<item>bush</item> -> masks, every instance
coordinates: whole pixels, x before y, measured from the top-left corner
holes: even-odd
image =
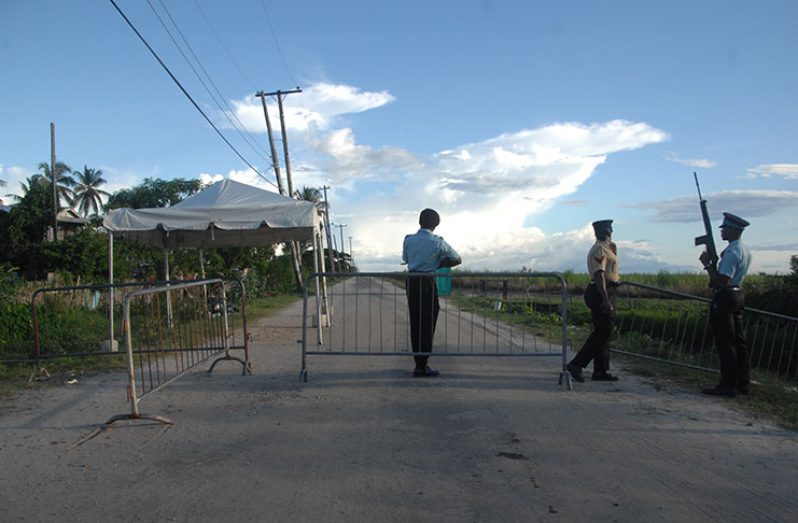
[[[0,360],[5,360],[26,358],[30,356],[32,349],[33,330],[32,319],[29,306],[25,303],[19,303],[3,300],[0,304]]]

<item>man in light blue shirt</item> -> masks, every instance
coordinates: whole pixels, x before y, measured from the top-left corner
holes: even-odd
[[[412,352],[426,354],[414,356],[416,366],[413,375],[415,377],[432,377],[440,374],[437,370],[429,367],[427,363],[432,347],[435,328],[440,307],[435,277],[435,272],[438,268],[458,266],[462,261],[458,253],[441,237],[434,235],[433,231],[440,224],[440,217],[437,212],[431,209],[424,209],[420,214],[419,220],[420,228],[417,233],[405,236],[403,247],[403,261],[407,264],[409,272],[414,274],[408,275],[406,285],[411,331]]]
[[[738,393],[747,395],[750,384],[748,352],[742,318],[744,306],[744,293],[741,286],[750,266],[751,260],[750,251],[740,240],[743,231],[750,223],[732,213],[724,213],[724,220],[721,226],[721,238],[729,242],[721,254],[716,268],[712,266],[710,254],[703,252],[699,258],[710,276],[710,285],[714,290],[710,313],[710,320],[720,361],[721,379],[717,386],[702,390],[706,394],[733,397]]]

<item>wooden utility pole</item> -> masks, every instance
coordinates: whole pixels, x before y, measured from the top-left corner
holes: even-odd
[[[297,93],[302,93],[298,86],[295,90],[283,92],[279,91],[276,92],[278,103],[282,134],[284,152],[284,156],[286,168],[286,174],[289,192],[292,198],[294,196],[293,186],[287,137],[287,132],[285,122],[283,104],[283,96],[288,94]]]
[[[332,272],[336,272],[335,260],[333,250],[332,232],[329,217],[329,206],[327,194],[327,189],[331,188],[325,185],[322,188],[324,196],[325,209],[324,218],[325,233],[327,238],[328,253],[330,260],[330,269]]]
[[[341,258],[341,266],[342,264],[341,272],[343,272],[345,259],[345,246],[343,232],[343,228],[347,226],[347,224],[336,224],[335,226],[339,228],[340,235],[341,241],[340,246],[341,244],[341,252],[340,250]]]
[[[277,181],[279,194],[285,195],[285,190],[282,183],[282,180],[280,171],[279,160],[274,142],[272,126],[271,125],[265,98],[269,94],[260,91],[255,95],[261,98],[267,129],[267,131],[271,154],[272,162],[272,166],[274,170]]]
[[[55,124],[51,122],[50,126],[51,136],[51,172],[53,195],[53,242],[57,242],[58,220],[58,201],[57,182],[56,167],[55,138]]]
[[[287,134],[285,126],[283,107],[282,100],[283,95],[295,93],[301,93],[301,89],[298,88],[290,91],[278,91],[270,93],[265,93],[261,90],[255,95],[261,98],[265,116],[273,164],[278,183],[278,189],[281,195],[285,195],[285,190],[282,185],[279,170],[279,163],[274,143],[274,139],[265,98],[267,96],[277,96],[281,126],[281,131],[283,142],[284,157],[286,164],[286,173],[288,185],[288,197],[294,198],[294,194],[290,168],[290,158],[288,153]],[[288,242],[290,247],[297,285],[300,290],[303,286],[301,272],[301,262],[298,242]]]

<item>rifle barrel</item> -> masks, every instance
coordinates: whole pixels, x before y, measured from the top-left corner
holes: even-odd
[[[697,187],[699,198],[701,200],[703,200],[703,197],[702,197],[699,183],[696,172],[694,172],[694,177],[695,183]]]

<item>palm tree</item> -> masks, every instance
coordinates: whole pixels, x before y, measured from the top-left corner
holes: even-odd
[[[22,196],[14,194],[9,194],[5,195],[17,202],[21,201],[33,188],[39,185],[45,186],[50,184],[49,183],[42,174],[35,174],[32,176],[27,178],[24,182],[20,182],[20,188]]]
[[[63,162],[56,162],[55,167],[56,188],[59,199],[64,199],[71,207],[72,203],[73,193],[71,187],[75,186],[75,180],[69,175],[71,168]],[[33,176],[44,178],[44,182],[49,184],[52,183],[53,178],[50,166],[47,162],[42,162],[37,166],[43,173]]]
[[[85,218],[90,214],[98,214],[102,201],[102,196],[110,197],[110,193],[98,188],[107,182],[102,176],[102,170],[85,167],[82,171],[73,171],[73,174],[77,175],[77,179],[74,186],[72,205],[77,206],[78,210]]]
[[[322,195],[319,189],[312,187],[303,186],[301,191],[297,190],[294,194],[295,198],[306,201],[317,203],[321,202],[322,198]]]

